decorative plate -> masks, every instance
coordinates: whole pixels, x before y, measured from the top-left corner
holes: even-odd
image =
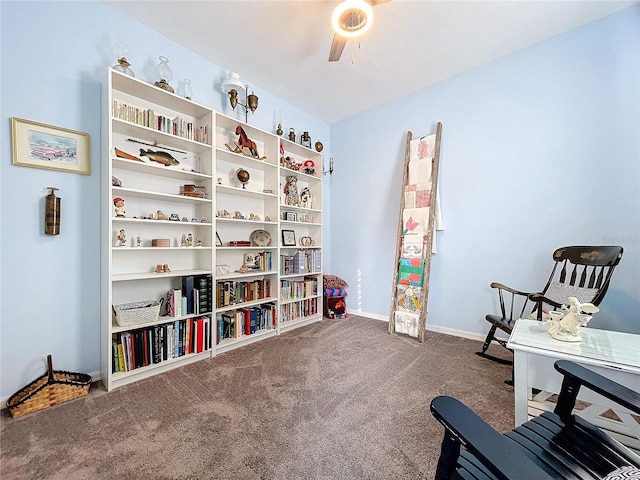
[[[271,241],[271,236],[268,231],[262,230],[254,230],[250,236],[250,240],[257,246],[264,247],[270,245]]]

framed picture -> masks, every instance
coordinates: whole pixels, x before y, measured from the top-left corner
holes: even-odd
[[[297,213],[295,212],[285,212],[285,216],[284,220],[289,221],[293,221],[293,222],[297,221]]]
[[[295,232],[292,230],[282,230],[282,234],[283,246],[294,246],[296,245]]]
[[[216,231],[216,246],[221,247],[223,246],[223,244],[220,238],[218,233]]]
[[[90,171],[90,161],[89,134],[23,119],[12,117],[13,165],[55,170],[88,175]]]

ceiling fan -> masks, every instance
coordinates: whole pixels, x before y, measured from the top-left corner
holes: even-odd
[[[332,25],[335,32],[332,43],[329,55],[329,62],[338,61],[341,56],[348,39],[363,35],[370,27],[373,20],[373,7],[391,0],[344,0],[335,9],[332,16]]]

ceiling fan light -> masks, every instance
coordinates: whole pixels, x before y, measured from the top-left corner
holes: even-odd
[[[373,10],[370,4],[363,0],[345,0],[337,6],[332,15],[332,27],[337,34],[347,38],[351,38],[359,36],[365,33],[371,26],[373,19]]]

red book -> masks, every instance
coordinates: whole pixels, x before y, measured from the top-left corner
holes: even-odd
[[[132,370],[136,368],[135,346],[135,335],[132,334],[129,338],[130,343],[131,361],[131,368]]]
[[[204,318],[199,318],[197,321],[196,325],[197,333],[196,337],[197,339],[196,348],[196,352],[199,353],[203,352],[204,348]]]

